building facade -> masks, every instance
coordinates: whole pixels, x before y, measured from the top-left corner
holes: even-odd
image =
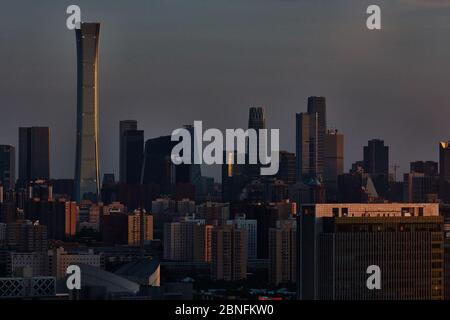
[[[99,97],[98,90],[99,68],[98,64],[99,58],[99,37],[100,23],[81,23],[80,29],[76,29],[77,59],[77,122],[75,176],[75,200],[78,202],[86,197],[97,201],[100,187],[99,170]]]
[[[333,204],[305,205],[301,207],[298,219],[298,295],[300,299],[349,300],[405,300],[444,299],[444,262],[443,217],[439,215],[439,204],[384,203],[382,204]],[[381,269],[380,279],[381,289],[369,290],[366,282],[369,276],[366,269],[373,264]]]
[[[15,147],[8,145],[0,145],[0,183],[3,187],[3,190],[9,190],[14,189],[15,185]]]
[[[50,170],[49,127],[21,127],[19,130],[19,181],[23,187],[28,182],[39,179],[48,180],[50,176]]]

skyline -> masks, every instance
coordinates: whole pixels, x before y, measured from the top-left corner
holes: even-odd
[[[383,14],[383,30],[371,33],[365,30],[365,2],[343,1],[345,5],[338,8],[332,5],[312,4],[302,1],[265,1],[256,5],[255,0],[240,2],[203,4],[197,0],[186,4],[176,1],[140,4],[121,12],[126,3],[96,1],[93,5],[80,0],[83,21],[99,21],[103,25],[100,41],[100,174],[112,172],[118,177],[119,157],[119,120],[138,119],[138,128],[145,131],[145,139],[170,134],[172,130],[201,119],[207,127],[246,127],[245,115],[250,105],[262,106],[267,110],[267,128],[280,128],[280,147],[294,153],[295,125],[294,114],[305,111],[307,97],[313,95],[326,96],[329,125],[345,135],[345,172],[353,161],[362,160],[362,149],[369,139],[381,138],[390,148],[391,164],[398,163],[405,173],[411,160],[438,160],[438,142],[450,138],[450,132],[445,125],[450,97],[445,85],[450,78],[446,73],[450,68],[445,58],[450,48],[438,39],[450,27],[443,25],[448,6],[427,6],[419,1],[408,5],[402,0],[392,5],[380,0]],[[7,27],[0,30],[0,39],[10,41],[10,46],[0,51],[0,61],[9,61],[0,80],[0,103],[6,116],[0,119],[0,144],[10,144],[18,147],[18,126],[49,126],[51,146],[51,176],[55,178],[71,178],[74,170],[76,121],[76,70],[75,34],[65,28],[65,4],[55,5],[48,2],[36,5],[29,1],[29,7],[36,7],[29,19],[12,22],[13,14],[0,14]],[[39,42],[32,35],[35,30],[30,26],[38,20],[40,27]],[[426,18],[420,26],[411,23],[417,20],[417,15]],[[217,180],[216,170],[204,170],[205,175],[213,175]],[[19,10],[17,4],[9,4],[9,11]],[[120,17],[129,24],[111,22]],[[14,29],[15,38],[10,37],[8,26]],[[211,21],[215,22],[214,28],[204,28]],[[243,28],[239,35],[231,32],[237,28]],[[429,112],[429,103],[439,105]],[[333,38],[330,27],[335,28],[337,36]],[[312,30],[318,39],[307,35]],[[47,68],[50,61],[58,67]],[[24,41],[23,35],[30,35],[29,41]],[[109,9],[101,12],[102,4]],[[340,21],[350,16],[352,21]],[[406,51],[412,55],[400,57]],[[422,65],[423,58],[431,60]],[[229,17],[236,18],[231,25]],[[179,46],[183,51],[173,52]],[[346,84],[340,81],[345,76]],[[309,26],[305,32],[301,27]]]

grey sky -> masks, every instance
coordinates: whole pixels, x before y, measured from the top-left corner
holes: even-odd
[[[448,120],[450,116],[450,0],[370,0],[235,0],[47,1],[8,0],[2,2],[0,14],[0,144],[17,144],[18,126],[51,126],[51,162],[52,178],[72,177],[74,171],[76,105],[76,57],[74,32],[66,29],[66,7],[70,4],[80,4],[83,21],[98,21],[102,23],[100,33],[100,52],[101,172],[118,172],[118,121],[124,119],[137,119],[147,138],[170,133],[174,128],[202,119],[205,127],[232,128],[246,126],[249,105],[263,105],[266,109],[269,127],[280,128],[281,148],[294,151],[295,113],[306,110],[306,100],[309,95],[322,95],[327,97],[327,118],[329,127],[337,128],[345,134],[345,161],[347,169],[351,162],[362,159],[362,147],[370,138],[382,138],[390,147],[391,163],[399,164],[403,173],[411,160],[437,160],[438,140],[450,138]],[[382,31],[370,31],[365,28],[366,9],[369,4],[379,4],[382,10]]]

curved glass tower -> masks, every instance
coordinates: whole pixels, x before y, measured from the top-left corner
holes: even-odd
[[[77,202],[83,199],[90,199],[96,201],[99,194],[99,168],[98,145],[99,122],[98,105],[98,54],[99,35],[100,23],[81,23],[80,29],[76,29],[77,57],[77,134],[75,180],[75,198]]]

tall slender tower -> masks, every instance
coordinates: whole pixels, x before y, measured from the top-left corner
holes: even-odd
[[[75,196],[77,203],[84,198],[97,200],[99,193],[99,168],[98,145],[99,121],[98,98],[98,63],[99,55],[98,48],[100,23],[81,23],[80,29],[76,29],[77,57],[77,137],[76,158],[75,181]]]

